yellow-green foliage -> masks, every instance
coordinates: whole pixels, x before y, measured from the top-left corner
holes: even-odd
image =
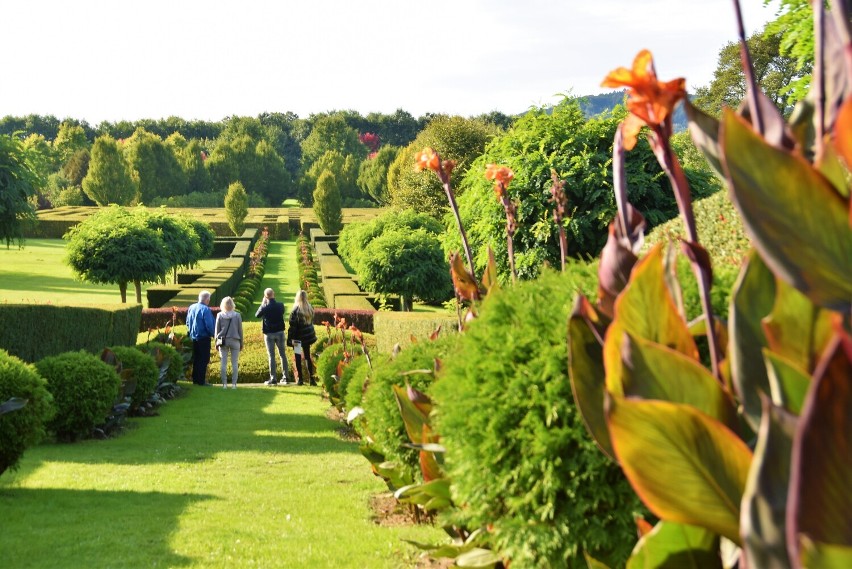
[[[0,348],[28,362],[35,362],[45,357],[71,351],[83,350],[98,355],[106,346],[115,345],[131,346],[135,344],[141,320],[142,305],[64,305],[0,304],[0,321],[5,322],[0,328]]]
[[[750,247],[750,243],[745,233],[740,216],[725,192],[721,191],[711,196],[694,202],[693,206],[697,230],[701,245],[706,248],[714,264],[714,269],[721,265],[739,269],[743,257]],[[673,240],[684,235],[684,226],[681,218],[675,218],[657,227],[646,236],[644,252],[648,251],[654,244],[666,240]]]
[[[243,313],[243,348],[239,356],[239,372],[238,383],[261,383],[269,379],[268,357],[262,332],[262,326],[260,321],[251,321],[254,315]],[[217,350],[214,350],[210,365],[207,371],[207,380],[215,385],[220,384],[220,358]],[[293,381],[293,357],[292,348],[286,347],[287,359],[287,373],[289,380]],[[276,363],[280,359],[276,350]],[[319,326],[317,330],[319,336]]]
[[[38,373],[46,379],[48,389],[53,396],[56,410],[56,414],[48,427],[60,441],[71,441],[89,437],[96,426],[104,423],[118,395],[121,381],[114,367],[103,362],[99,357],[84,351],[65,353],[45,358],[35,364]]]
[[[377,351],[381,353],[390,353],[396,344],[404,347],[410,343],[412,337],[419,339],[425,339],[437,329],[441,327],[441,334],[456,332],[458,327],[457,316],[449,314],[445,315],[430,313],[404,312],[377,312],[374,316],[374,332],[377,340]]]
[[[349,295],[345,294],[335,296],[334,301],[334,308],[349,310],[375,310],[375,308],[369,300],[365,293]]]
[[[168,363],[165,380],[169,382],[175,383],[184,377],[184,363],[183,358],[179,351],[171,345],[160,342],[153,341],[142,344],[136,346],[142,353],[150,355],[157,350],[161,350],[163,359]]]
[[[0,416],[0,475],[6,470],[15,468],[26,447],[36,444],[46,435],[46,424],[54,415],[53,399],[46,387],[46,382],[34,369],[15,356],[9,355],[5,350],[0,350],[0,404],[14,398],[26,400],[26,405],[22,408]]]
[[[131,395],[131,409],[136,409],[148,400],[155,390],[159,379],[159,369],[151,356],[138,350],[133,346],[115,346],[110,348],[115,353],[116,357],[122,364],[122,373],[130,372],[130,376],[136,383],[136,388]]]

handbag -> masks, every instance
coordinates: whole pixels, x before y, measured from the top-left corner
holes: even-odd
[[[228,322],[222,336],[217,336],[215,343],[216,348],[222,347],[224,339],[227,335],[227,333],[231,323],[231,319],[228,319]]]

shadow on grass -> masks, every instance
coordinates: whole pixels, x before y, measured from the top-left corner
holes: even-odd
[[[188,566],[198,560],[176,554],[169,547],[169,537],[177,530],[179,515],[193,503],[216,498],[205,495],[188,495],[146,492],[46,489],[5,489],[0,492],[0,546],[3,567],[135,567],[155,565],[166,567]],[[149,520],[161,520],[157,525]]]
[[[193,463],[213,459],[217,454],[232,452],[254,452],[277,455],[359,454],[356,443],[342,440],[337,433],[339,423],[324,416],[325,401],[318,404],[323,410],[311,414],[303,396],[318,397],[316,392],[305,388],[279,389],[243,388],[237,390],[212,388],[194,388],[184,397],[168,403],[157,417],[134,419],[131,428],[117,437],[106,441],[85,441],[80,443],[41,445],[36,452],[28,453],[30,459],[91,464],[135,465],[165,463]],[[37,467],[33,462],[25,462],[26,469]],[[291,405],[297,409],[288,411]]]

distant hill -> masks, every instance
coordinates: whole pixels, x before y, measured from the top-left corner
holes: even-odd
[[[579,98],[580,107],[588,118],[612,110],[615,106],[625,104],[626,90],[612,92],[595,95],[586,95]],[[675,111],[673,119],[673,128],[674,132],[679,132],[687,128],[687,118],[683,106],[679,104]]]

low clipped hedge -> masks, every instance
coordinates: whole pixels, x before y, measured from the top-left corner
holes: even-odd
[[[408,375],[400,375],[405,372],[416,370],[434,370],[436,359],[443,360],[453,352],[458,342],[458,336],[451,334],[442,334],[436,341],[424,340],[410,345],[399,353],[395,358],[375,362],[370,382],[363,396],[361,406],[365,411],[364,415],[368,428],[380,450],[388,460],[397,461],[415,479],[421,479],[419,464],[419,451],[403,446],[410,443],[393,390],[392,385],[405,386],[407,382],[413,387],[425,393],[429,392],[434,379],[433,374],[419,373]]]
[[[0,415],[0,475],[8,469],[15,470],[26,448],[35,445],[46,436],[46,428],[55,413],[52,396],[47,388],[47,384],[44,378],[38,374],[34,367],[0,349],[0,404],[14,398],[27,400],[23,408]]]
[[[362,406],[363,399],[365,391],[365,385],[372,376],[372,370],[369,365],[366,365],[366,358],[362,358],[365,365],[360,365],[355,367],[351,370],[346,370],[347,381],[343,395],[345,408],[349,410]],[[387,355],[371,354],[371,361],[374,367],[378,367],[384,365],[389,358]]]
[[[46,379],[48,389],[53,396],[56,414],[48,426],[58,440],[68,442],[90,437],[95,427],[104,422],[117,398],[121,384],[121,380],[114,367],[103,362],[99,357],[84,351],[65,353],[45,358],[35,364],[39,374]],[[121,347],[128,350],[133,348]]]
[[[136,387],[131,396],[130,408],[131,412],[136,412],[151,396],[155,392],[159,378],[159,370],[153,358],[149,354],[140,352],[136,347],[120,346],[116,346],[108,348],[115,353],[116,357],[122,364],[122,374],[131,369],[131,377],[136,383]]]
[[[334,317],[343,318],[346,320],[347,326],[353,325],[359,329],[362,333],[374,334],[374,320],[375,310],[320,308],[315,307],[314,316],[314,324],[320,326],[324,322],[328,322],[333,326],[335,321]]]
[[[331,375],[337,375],[337,369],[340,363],[344,358],[344,352],[342,343],[335,343],[325,347],[316,359],[315,365],[318,378],[328,393],[333,393],[336,389],[334,380]]]
[[[377,340],[377,350],[382,353],[391,353],[396,343],[403,347],[410,343],[412,337],[419,339],[427,338],[440,327],[441,334],[456,332],[458,327],[458,318],[454,315],[444,314],[409,312],[389,312],[381,311],[373,314],[374,330]]]
[[[471,529],[488,526],[492,547],[518,567],[586,567],[583,551],[613,567],[623,566],[636,540],[634,515],[643,511],[640,503],[619,468],[600,452],[591,439],[574,404],[567,369],[566,327],[577,285],[569,275],[546,271],[535,281],[525,282],[487,295],[478,316],[458,338],[458,351],[444,359],[441,374],[430,390],[436,404],[435,426],[446,449],[445,469],[452,482],[453,497],[459,508],[452,513],[453,522]]]

